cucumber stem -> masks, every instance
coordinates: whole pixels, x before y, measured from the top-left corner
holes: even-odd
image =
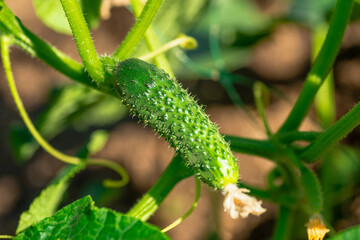
[[[113,53],[113,57],[119,61],[121,61],[128,58],[143,37],[146,31],[150,25],[158,10],[163,1],[164,0],[148,0],[144,7],[144,8],[139,17],[132,28],[116,51]]]
[[[291,209],[287,207],[282,205],[279,209],[278,218],[277,223],[275,228],[275,232],[273,236],[273,240],[286,240],[290,239],[289,237],[292,224],[293,224],[294,216],[294,211]]]
[[[158,38],[151,24],[146,31],[144,35],[144,39],[146,44],[149,51],[154,51],[162,46],[162,44]],[[153,61],[156,66],[162,69],[166,72],[172,77],[174,77],[175,76],[171,66],[165,54],[164,55],[163,53],[156,56]],[[142,12],[144,7],[142,2],[139,0],[131,0],[131,4],[133,8],[134,14],[137,18],[139,18]]]
[[[81,58],[84,64],[86,69],[89,73],[92,78],[100,85],[104,83],[105,73],[102,64],[96,52],[94,44],[91,37],[90,32],[81,9],[79,2],[76,0],[61,0],[62,5],[70,26]]]
[[[335,7],[333,15],[331,19],[330,26],[325,41],[315,62],[307,77],[299,96],[294,106],[286,120],[278,132],[281,133],[287,132],[295,130],[299,127],[309,110],[314,100],[315,96],[321,85],[324,81],[330,70],[340,49],[342,41],[348,21],[350,17],[354,0],[338,0]]]
[[[192,171],[183,164],[181,157],[175,156],[158,180],[146,194],[130,209],[126,215],[140,219],[142,221],[147,221],[155,212],[159,207],[159,206],[168,194],[174,187],[177,183],[184,179],[193,175]]]

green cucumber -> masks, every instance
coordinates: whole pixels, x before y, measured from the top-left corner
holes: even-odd
[[[160,136],[164,137],[182,158],[188,166],[195,170],[202,181],[217,189],[223,189],[229,184],[236,184],[239,178],[237,162],[230,149],[229,145],[219,132],[217,127],[204,112],[202,108],[196,102],[181,86],[175,79],[170,78],[167,73],[153,65],[138,59],[128,59],[119,63],[114,71],[115,81],[114,85],[116,90],[121,97],[124,104],[128,106],[132,115],[136,116],[146,124],[150,125]]]

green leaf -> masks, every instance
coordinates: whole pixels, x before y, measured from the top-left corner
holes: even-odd
[[[91,135],[88,141],[85,145],[85,146],[81,148],[77,154],[77,156],[83,159],[87,158],[91,155],[95,154],[101,150],[103,148],[107,141],[109,137],[109,133],[105,130],[95,130]]]
[[[45,0],[47,1],[39,0],[33,0],[33,5],[35,9],[36,15],[42,20],[44,24],[56,31],[62,33],[66,34],[71,35],[72,33],[64,12],[60,1],[56,0]],[[101,0],[80,0],[80,4],[82,8],[88,26],[92,29],[97,27],[99,23],[100,17],[100,12]]]
[[[89,144],[88,142],[87,146],[89,153],[89,155],[95,154],[103,148],[107,141],[109,136],[109,134],[107,131],[103,130],[98,130],[91,134]]]
[[[17,228],[16,233],[18,233],[26,229],[32,225],[44,219],[53,215],[59,205],[64,193],[68,186],[69,180],[78,172],[85,168],[85,164],[67,166],[54,183],[51,184],[42,191],[38,197],[34,199],[28,210],[21,214],[19,224]]]
[[[16,39],[21,39],[23,35],[21,26],[19,21],[9,8],[6,5],[2,0],[0,3],[0,34],[13,35]]]
[[[136,239],[137,240],[145,239],[150,240],[155,240],[169,239],[167,235],[161,232],[158,228],[147,223],[145,223],[136,218],[130,217],[105,208],[97,208],[89,195],[65,207],[57,212],[53,217],[47,218],[40,222],[32,226],[14,239],[18,240],[25,239],[36,239],[41,240],[54,239],[71,239],[76,240],[105,239],[123,240],[127,239],[132,240]]]
[[[357,225],[355,226],[340,232],[333,237],[327,239],[330,240],[351,240],[360,239],[360,225]]]

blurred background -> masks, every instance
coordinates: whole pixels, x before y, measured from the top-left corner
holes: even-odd
[[[199,0],[183,0],[179,1],[164,1],[153,27],[162,42],[172,40],[181,32],[197,39],[199,45],[196,50],[185,52],[178,48],[168,53],[169,60],[175,71],[178,80],[206,107],[206,111],[224,134],[260,139],[266,137],[266,132],[255,110],[252,87],[254,81],[261,81],[266,85],[270,93],[267,115],[271,130],[276,131],[286,118],[301,88],[312,61],[318,39],[324,35],[335,0],[225,0],[221,1]],[[125,167],[130,176],[130,183],[122,189],[107,189],[102,186],[102,180],[107,177],[118,177],[110,170],[91,166],[74,177],[64,199],[62,206],[90,193],[97,206],[106,206],[122,212],[127,211],[155,182],[172,158],[174,152],[163,139],[159,139],[149,127],[145,127],[130,117],[119,101],[74,83],[45,64],[14,47],[11,51],[12,63],[15,79],[25,106],[40,132],[57,148],[69,154],[77,154],[93,137],[103,139],[93,153],[97,156],[115,161]],[[16,109],[1,68],[0,96],[0,234],[13,234],[21,214],[64,165],[39,148],[26,130]],[[314,166],[323,184],[327,219],[337,231],[360,223],[360,191],[359,184],[360,164],[358,151],[360,143],[358,127],[342,143],[351,147],[342,147],[321,163]],[[276,205],[268,202],[263,203],[268,210],[262,217],[251,216],[245,219],[232,220],[222,209],[223,196],[203,185],[199,204],[193,214],[177,227],[169,232],[172,239],[269,239],[273,230],[277,209]],[[360,5],[356,5],[332,74],[335,88],[334,103],[329,103],[335,112],[334,119],[321,120],[318,110],[312,111],[300,130],[320,130],[345,114],[360,98]],[[134,22],[134,18],[126,1],[104,1],[96,18],[88,20],[97,51],[104,55],[112,53],[123,39]],[[26,27],[80,62],[74,40],[59,21],[40,21],[43,14],[37,0],[5,1]],[[192,203],[195,193],[194,179],[189,178],[179,183],[149,222],[163,228],[185,213]],[[236,153],[243,182],[260,187],[264,186],[266,175],[274,166],[270,161]],[[292,239],[305,239],[305,216],[298,226]],[[143,42],[133,55],[140,56],[147,52]],[[102,4],[100,0],[91,3]]]

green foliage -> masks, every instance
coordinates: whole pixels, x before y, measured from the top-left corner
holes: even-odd
[[[51,217],[45,219],[29,228],[16,237],[17,240],[26,239],[52,240],[53,239],[75,239],[80,240],[103,239],[131,240],[136,239],[140,240],[143,239],[153,240],[169,239],[165,234],[160,232],[158,228],[149,224],[142,222],[136,218],[125,216],[121,214],[105,208],[99,208],[95,207],[91,197],[87,196],[61,209]]]
[[[277,164],[268,176],[268,184],[264,190],[239,182],[238,186],[250,189],[252,195],[278,203],[279,213],[273,238],[278,240],[297,239],[296,229],[315,213],[322,213],[327,222],[331,223],[338,217],[334,213],[337,207],[352,198],[359,182],[360,166],[358,153],[350,148],[337,149],[336,144],[360,123],[360,103],[334,124],[323,132],[298,132],[298,128],[307,114],[321,85],[324,81],[340,48],[344,32],[349,18],[358,19],[359,0],[355,6],[355,11],[351,14],[353,0],[337,0],[329,30],[322,30],[322,36],[327,32],[325,42],[306,80],[298,100],[280,130],[272,134],[268,125],[265,110],[271,93],[265,85],[231,72],[249,63],[253,44],[271,33],[273,26],[282,22],[264,15],[251,0],[206,1],[202,0],[164,1],[165,6],[159,10],[163,0],[148,0],[143,10],[140,1],[132,1],[134,12],[138,19],[123,42],[111,56],[100,57],[96,52],[88,27],[93,28],[99,24],[101,0],[67,0],[57,1],[33,1],[37,15],[42,21],[54,30],[68,34],[73,33],[83,64],[77,62],[26,29],[4,2],[0,0],[0,27],[3,61],[7,73],[11,72],[9,59],[5,57],[9,43],[16,45],[74,80],[112,96],[106,96],[81,86],[68,86],[54,93],[46,110],[37,118],[36,126],[45,138],[51,139],[69,127],[83,130],[95,126],[107,126],[113,124],[125,115],[125,108],[119,104],[117,90],[123,100],[131,109],[131,113],[150,125],[174,147],[179,156],[175,157],[158,181],[134,206],[126,215],[108,209],[95,207],[90,197],[86,197],[69,205],[55,213],[73,175],[85,167],[83,163],[68,168],[35,199],[28,210],[22,214],[17,231],[19,239],[169,239],[158,228],[140,221],[146,221],[158,208],[167,195],[179,181],[196,173],[211,186],[222,190],[226,184],[238,182],[238,168],[227,143],[219,133],[215,124],[211,123],[201,108],[175,80],[153,65],[131,58],[120,63],[114,72],[117,62],[140,53],[135,51],[144,35],[149,51],[154,51],[170,38],[190,29],[201,41],[200,49],[190,57],[180,50],[176,52],[180,60],[190,69],[208,79],[218,80],[234,103],[244,109],[244,104],[234,86],[254,87],[255,103],[269,137],[263,140],[226,136],[227,141],[231,139],[231,150],[265,158]],[[290,11],[282,21],[295,20],[310,27],[314,31],[328,20],[330,11],[334,7],[335,0],[296,0],[291,2]],[[39,146],[22,126],[18,126],[11,131],[12,148],[19,159],[29,159]],[[77,154],[84,159],[100,150],[107,141],[108,133],[100,130],[94,133],[85,147]],[[326,128],[334,121],[334,94],[328,89],[327,94],[321,93],[322,122]],[[330,238],[335,240],[359,238],[359,225]],[[319,168],[320,184],[316,172],[307,167],[303,163],[317,161],[328,152]],[[162,61],[153,61],[171,73],[171,66],[163,54]],[[298,144],[297,140],[309,142],[308,147]],[[99,160],[93,160],[93,165],[101,165]],[[322,44],[318,40],[314,53]],[[306,233],[302,227],[300,236]],[[200,23],[193,22],[197,18]]]
[[[33,4],[35,12],[39,19],[46,25],[50,28],[58,32],[70,35],[72,34],[68,21],[66,18],[60,1],[56,0],[49,0],[45,1],[39,0],[33,0]],[[81,0],[80,3],[87,23],[90,28],[93,29],[97,27],[99,23],[100,17],[100,12],[101,0]]]
[[[265,30],[271,24],[271,20],[265,15],[261,12],[253,1],[245,0],[229,0],[225,1],[214,3],[214,7],[210,8],[210,11],[207,12],[203,22],[199,27],[203,29],[209,29],[205,25],[209,26],[214,24],[213,18],[219,14],[218,20],[223,32],[229,35],[229,31],[234,32],[240,32],[247,35],[251,35]]]
[[[102,127],[111,125],[118,121],[126,115],[127,111],[124,106],[120,105],[117,99],[100,93],[97,91],[90,89],[78,84],[72,84],[58,89],[54,89],[46,109],[39,114],[35,122],[36,127],[43,137],[49,140],[55,137],[67,128],[72,127],[78,130],[83,131],[93,127]],[[30,158],[38,148],[38,144],[31,136],[25,126],[19,124],[15,124],[11,127],[10,134],[11,146],[14,154],[20,162],[24,162]]]
[[[85,168],[85,164],[79,164],[66,168],[60,175],[59,179],[45,188],[38,197],[34,199],[28,210],[22,213],[19,222],[19,224],[16,230],[17,234],[23,231],[29,227],[39,222],[47,217],[51,217],[54,213],[59,205],[68,186],[70,179],[78,172]]]
[[[165,138],[190,167],[195,169],[201,179],[212,187],[222,189],[229,184],[235,184],[238,179],[238,169],[235,158],[231,152],[228,144],[219,133],[215,124],[211,122],[203,110],[194,100],[175,80],[170,78],[168,74],[153,65],[147,63],[138,59],[128,59],[120,63],[115,71],[116,83],[116,88],[125,104],[130,108],[130,112],[144,122],[152,127],[161,136]]]

